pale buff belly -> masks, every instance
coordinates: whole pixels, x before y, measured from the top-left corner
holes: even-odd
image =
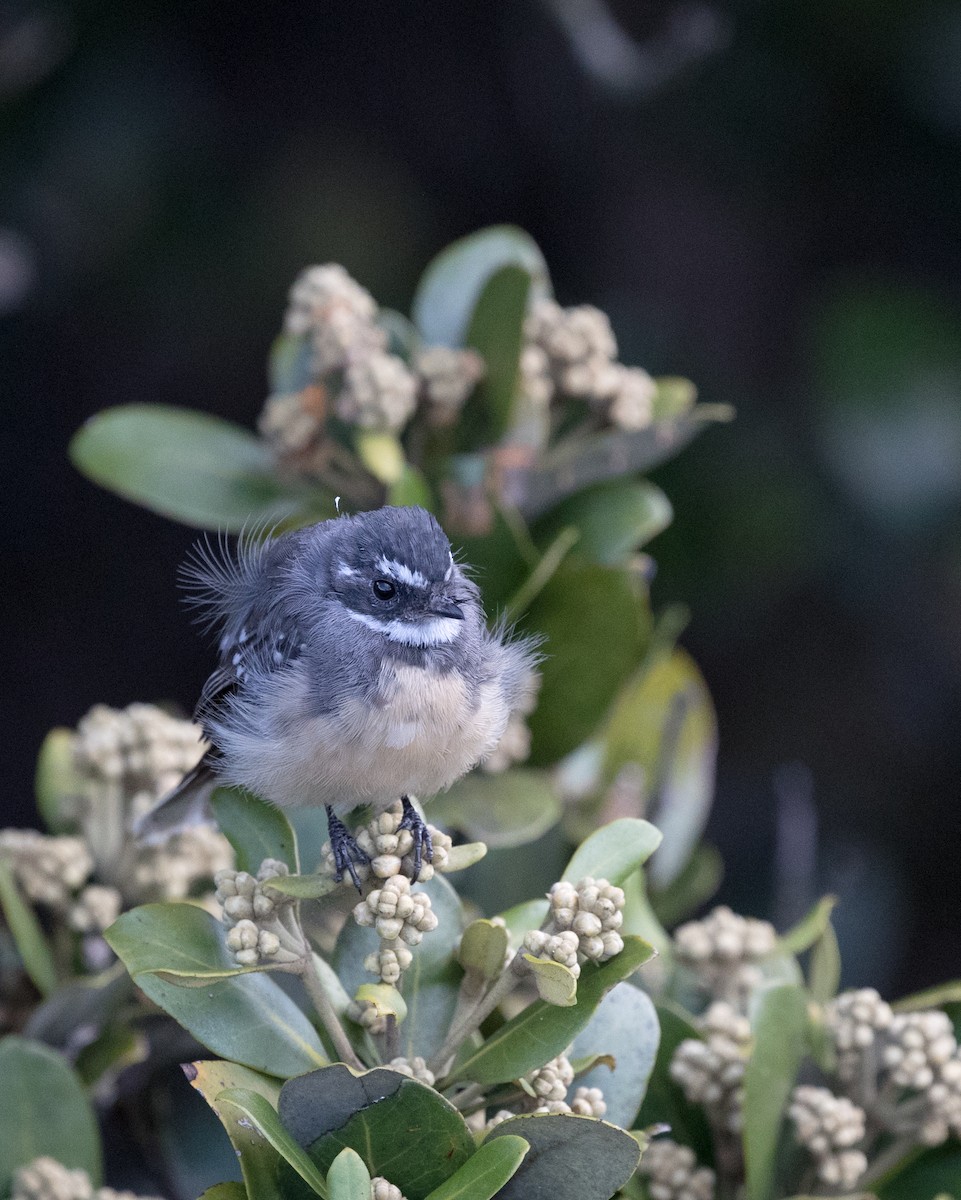
[[[387,806],[406,794],[426,798],[442,791],[489,753],[502,736],[509,714],[497,683],[483,686],[472,704],[464,680],[458,673],[434,674],[418,667],[384,667],[380,682],[380,705],[351,702],[332,715],[289,724],[304,731],[297,737],[243,738],[244,745],[225,746],[232,780],[283,806],[331,805],[342,814],[359,805]]]

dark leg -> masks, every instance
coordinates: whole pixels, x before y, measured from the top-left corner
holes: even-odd
[[[334,813],[329,804],[326,808],[329,835],[336,869],[335,881],[340,883],[346,870],[359,893],[361,889],[361,883],[354,864],[369,864],[370,860],[368,856],[357,844],[345,825]]]
[[[417,881],[422,863],[422,850],[428,862],[433,862],[433,849],[432,840],[427,826],[410,802],[409,797],[402,797],[403,815],[399,828],[411,830],[414,841],[414,863],[413,882]]]

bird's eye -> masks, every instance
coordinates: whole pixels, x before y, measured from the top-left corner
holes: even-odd
[[[396,593],[396,587],[391,581],[384,579],[378,579],[373,581],[372,587],[375,595],[380,599],[385,601],[394,597]]]

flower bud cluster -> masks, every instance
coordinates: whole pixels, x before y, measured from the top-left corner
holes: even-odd
[[[379,976],[384,983],[396,985],[402,972],[410,966],[412,956],[409,947],[419,944],[424,934],[436,928],[438,923],[437,915],[432,911],[430,899],[424,892],[412,891],[410,880],[406,875],[396,874],[385,880],[383,886],[370,892],[353,910],[353,916],[359,925],[374,928],[381,940],[379,949],[364,959],[365,969]]]
[[[529,341],[540,348],[546,357],[555,386],[566,395],[586,398],[594,402],[603,401],[611,395],[615,385],[617,344],[607,315],[592,305],[583,305],[565,309],[550,300],[541,300],[534,305],[525,323],[525,335]]]
[[[68,913],[68,925],[77,932],[84,934],[102,934],[121,913],[123,902],[119,889],[105,885],[89,884],[80,892]]]
[[[527,933],[523,944],[529,952],[539,957],[547,957],[568,967],[577,977],[582,961],[604,962],[623,950],[623,940],[618,932],[623,922],[624,892],[605,880],[586,877],[574,885],[563,881],[555,883],[548,894],[550,909],[544,929]]]
[[[793,1090],[788,1115],[794,1125],[798,1142],[815,1158],[819,1180],[830,1187],[853,1188],[868,1167],[865,1152],[854,1148],[865,1138],[866,1113],[847,1098],[836,1096],[824,1087],[800,1086]]]
[[[894,1013],[875,989],[865,988],[845,992],[836,997],[826,1008],[826,1024],[836,1050],[837,1076],[846,1082],[853,1082],[858,1078],[865,1056],[872,1051],[892,1022]]]
[[[750,993],[762,979],[759,962],[777,949],[777,936],[773,926],[765,921],[742,917],[725,906],[718,906],[705,919],[687,922],[676,929],[674,937],[674,953],[678,962],[688,967],[712,996],[743,1007]]]
[[[607,1109],[602,1088],[581,1086],[575,1089],[574,1095],[570,1102],[571,1111],[576,1115],[593,1117],[599,1119],[605,1116]]]
[[[838,1078],[846,1090],[886,1128],[900,1134],[913,1130],[924,1145],[941,1145],[951,1135],[961,1136],[961,1052],[950,1019],[941,1010],[926,1010],[895,1015],[873,988],[842,993],[826,1007],[826,1026],[836,1050]],[[916,1093],[890,1108],[878,1102],[878,1093],[893,1088]]]
[[[94,785],[105,784],[119,789],[129,805],[145,809],[163,794],[178,784],[182,777],[196,765],[207,748],[200,727],[192,721],[176,718],[154,704],[132,703],[120,711],[101,704],[95,706],[79,721],[74,748],[74,763],[79,774]]]
[[[266,962],[281,964],[301,961],[305,953],[305,945],[293,914],[293,900],[268,886],[271,880],[290,873],[285,863],[272,859],[264,859],[256,877],[245,871],[221,870],[215,875],[216,897],[223,910],[222,920],[227,930],[226,943],[239,965],[250,967]]]
[[[451,427],[456,423],[467,399],[485,373],[484,361],[476,351],[469,349],[462,350],[439,346],[423,349],[417,356],[414,363],[425,405],[425,412],[428,423],[437,428]]]
[[[376,1176],[371,1178],[371,1200],[406,1200],[398,1187],[390,1182],[385,1178],[381,1176]]]
[[[8,860],[20,886],[29,899],[36,903],[60,910],[66,909],[72,899],[72,893],[86,882],[93,869],[93,860],[86,842],[81,837],[45,835],[33,830],[3,829],[0,833],[0,855]]]
[[[743,1081],[751,1046],[750,1023],[729,1004],[719,1001],[712,1004],[698,1023],[705,1039],[688,1039],[680,1043],[674,1053],[670,1066],[670,1074],[690,1102],[703,1104],[712,1125],[730,1135],[739,1134],[743,1123]]]
[[[543,1102],[562,1101],[566,1099],[568,1089],[574,1078],[574,1069],[566,1054],[562,1053],[525,1077],[538,1098]]]
[[[349,275],[339,263],[309,267],[301,273],[290,290],[284,322],[285,333],[309,338],[313,354],[313,370],[318,375],[344,368],[351,359],[371,349],[383,349],[386,344],[386,336],[374,323],[379,309],[372,295]]]
[[[414,839],[410,830],[400,827],[403,817],[403,805],[399,802],[375,816],[356,833],[356,844],[369,856],[370,864],[357,864],[356,869],[360,878],[366,883],[376,880],[385,880],[402,873],[412,880],[414,872]],[[418,878],[420,882],[428,882],[436,872],[445,873],[453,839],[433,826],[427,825],[433,847],[432,861],[422,860]],[[332,875],[335,871],[333,854],[328,842],[323,850],[323,868]]]
[[[376,351],[349,364],[344,373],[342,386],[337,394],[335,405],[337,416],[348,424],[366,429],[397,431],[403,428],[413,414],[416,404],[417,382],[401,358],[382,351]]]
[[[646,1181],[649,1200],[714,1200],[716,1176],[713,1170],[705,1167],[698,1167],[694,1151],[667,1138],[657,1138],[650,1143],[644,1151],[638,1167],[638,1174]]]
[[[233,852],[227,840],[214,826],[201,824],[183,829],[159,845],[139,845],[130,851],[130,859],[122,882],[124,891],[130,900],[141,902],[184,899],[190,894],[198,884],[214,878],[218,872],[229,868],[233,861]]]
[[[52,1157],[42,1156],[15,1170],[12,1183],[11,1200],[161,1200],[155,1197],[137,1197],[131,1192],[120,1192],[108,1187],[94,1188],[88,1173],[83,1168],[69,1169]]]
[[[391,1069],[433,1087],[435,1080],[435,1075],[427,1066],[425,1060],[419,1056],[415,1056],[410,1059],[400,1056],[393,1059],[386,1065]]]

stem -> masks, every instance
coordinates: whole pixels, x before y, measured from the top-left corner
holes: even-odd
[[[364,1066],[356,1054],[329,998],[313,963],[309,949],[300,965],[299,972],[311,1001],[342,1062],[358,1070],[365,1070]]]
[[[437,1075],[441,1074],[462,1044],[518,985],[523,975],[528,973],[527,965],[521,957],[516,955],[509,966],[503,971],[490,991],[454,1021],[442,1045],[427,1065]]]
[[[466,1110],[476,1111],[485,1106],[484,1093],[484,1086],[474,1083],[466,1088],[451,1101],[457,1109],[462,1112]]]

